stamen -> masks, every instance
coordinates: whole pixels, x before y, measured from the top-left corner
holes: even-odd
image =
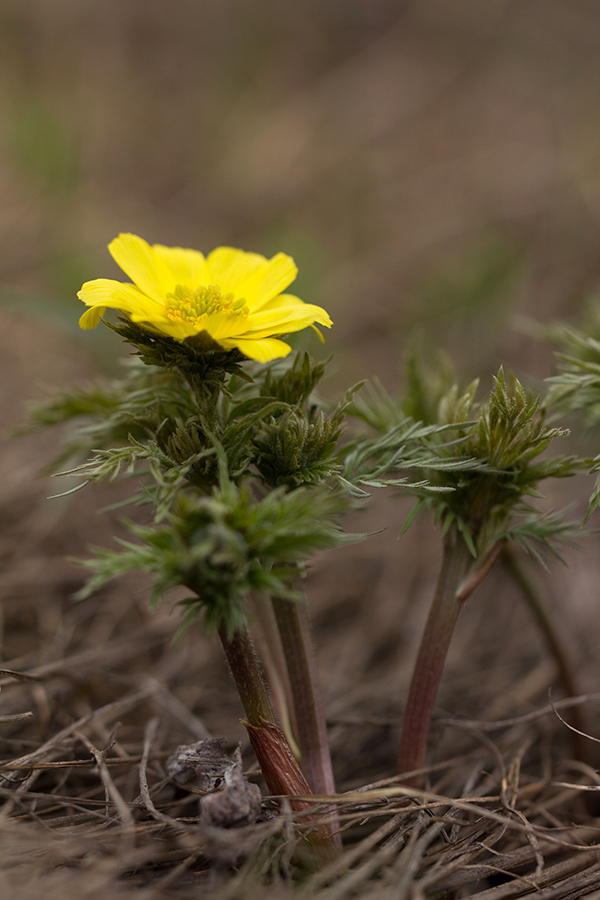
[[[200,318],[223,312],[237,316],[250,314],[244,298],[234,299],[234,295],[230,293],[224,296],[220,289],[214,285],[208,285],[199,287],[193,291],[182,285],[177,285],[173,293],[167,294],[165,302],[165,312],[168,319],[172,322],[193,324]]]

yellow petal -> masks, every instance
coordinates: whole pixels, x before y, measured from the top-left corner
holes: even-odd
[[[191,336],[197,333],[197,329],[193,329],[188,323],[180,323],[172,322],[165,318],[138,315],[134,314],[130,314],[130,318],[133,322],[147,326],[179,341],[182,341]]]
[[[211,283],[217,284],[225,294],[232,292],[238,298],[245,298],[250,310],[259,309],[283,290],[293,281],[297,273],[297,268],[292,258],[282,253],[278,254],[270,260],[257,254],[247,253],[231,248],[221,247],[210,253],[207,261],[211,275]]]
[[[261,307],[260,312],[265,312],[269,310],[277,310],[284,306],[288,307],[295,306],[306,306],[305,302],[299,298],[293,295],[285,293],[286,294],[280,294],[266,303]]]
[[[316,323],[329,327],[332,323],[330,318],[324,309],[315,305],[301,303],[282,303],[276,308],[270,308],[257,313],[253,313],[249,318],[248,336],[258,338],[276,334],[280,334],[298,331]]]
[[[88,306],[119,309],[131,315],[137,315],[138,322],[152,316],[156,317],[162,310],[163,306],[149,297],[135,286],[107,279],[98,279],[84,283],[77,296]]]
[[[155,251],[148,243],[138,236],[126,233],[120,235],[109,244],[108,249],[114,259],[121,268],[143,292],[157,301],[163,301],[167,293],[172,292],[176,284],[164,258],[164,254]]]
[[[87,330],[96,328],[105,312],[105,308],[95,306],[85,311],[79,320],[79,324],[80,328]]]
[[[287,293],[281,294],[268,302],[261,308],[260,313],[265,313],[272,310],[275,311],[294,308],[300,309],[309,310],[314,314],[315,320],[327,327],[331,327],[333,323],[329,315],[324,308],[313,304],[306,303],[297,297]]]
[[[289,286],[296,276],[298,271],[293,259],[283,253],[279,253],[268,261],[263,270],[258,270],[237,287],[237,291],[239,295],[247,298],[249,308],[253,311],[261,310],[268,302],[273,300],[282,291]]]
[[[220,340],[244,335],[248,330],[249,326],[249,319],[244,316],[237,316],[224,313],[216,313],[207,317],[202,323],[202,330],[206,330],[214,339],[220,342]]]
[[[291,352],[291,347],[282,341],[272,338],[256,340],[237,339],[223,340],[218,342],[226,349],[232,349],[236,348],[249,358],[262,363],[287,356]]]
[[[173,286],[167,291],[172,293],[173,287],[178,284],[185,286],[193,290],[202,285],[210,283],[210,274],[203,254],[195,250],[176,247],[172,248],[156,244],[151,248],[159,259],[163,262],[171,277]]]
[[[240,285],[244,284],[253,273],[264,270],[268,261],[263,256],[228,247],[218,247],[210,253],[207,259],[210,283],[217,285],[224,294],[232,292],[238,297],[243,296],[238,289]]]

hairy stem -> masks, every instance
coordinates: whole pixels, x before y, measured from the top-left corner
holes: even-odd
[[[314,794],[302,772],[276,719],[259,661],[247,627],[230,636],[222,626],[219,634],[231,672],[247,717],[245,724],[253,748],[268,788],[272,794],[292,797],[307,796]],[[321,862],[329,859],[338,852],[337,843],[328,826],[318,825],[307,836]],[[296,811],[306,809],[311,804],[301,800],[290,799],[290,807]]]
[[[451,527],[444,540],[442,565],[433,601],[414,668],[403,720],[399,754],[399,771],[403,773],[422,768],[425,764],[428,738],[432,713],[439,684],[448,649],[464,596],[464,592],[457,596],[467,572],[471,557],[465,542],[456,529]],[[414,783],[414,779],[409,779],[409,783]]]
[[[283,648],[291,691],[294,718],[303,771],[313,791],[317,794],[335,794],[335,785],[328,739],[325,713],[306,603],[273,598],[272,604]],[[341,837],[337,831],[339,823],[334,810],[330,810],[334,840],[340,850],[342,846]]]
[[[263,664],[272,699],[275,712],[292,750],[297,759],[301,759],[301,753],[296,739],[297,729],[292,692],[284,653],[272,602],[264,597],[257,597],[253,607],[259,628],[255,634],[259,654]]]
[[[284,652],[293,700],[298,742],[302,758],[302,768],[314,792],[318,794],[330,794],[336,791],[328,742],[325,715],[313,644],[310,629],[306,603],[273,598],[273,606]]]
[[[276,724],[276,719],[267,688],[263,676],[259,660],[247,627],[229,636],[225,629],[221,626],[219,634],[232,675],[248,720],[251,725],[259,727],[263,721]]]

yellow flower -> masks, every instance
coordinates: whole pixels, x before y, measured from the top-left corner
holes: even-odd
[[[281,252],[269,260],[260,255],[226,247],[216,248],[207,257],[195,250],[148,244],[134,234],[121,234],[108,247],[113,258],[134,283],[130,284],[107,279],[98,279],[84,283],[78,296],[89,308],[80,319],[82,329],[95,328],[108,307],[119,309],[133,321],[181,341],[204,331],[225,350],[237,348],[247,357],[262,362],[285,356],[290,352],[290,346],[276,337],[317,324],[331,327],[332,321],[324,308],[309,304],[290,294],[281,293],[295,278],[297,269],[292,258]]]

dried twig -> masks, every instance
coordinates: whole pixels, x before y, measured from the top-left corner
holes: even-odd
[[[134,830],[135,826],[135,820],[128,806],[117,788],[105,762],[106,753],[112,748],[110,743],[104,750],[100,750],[81,732],[78,730],[73,733],[82,741],[92,754],[95,760],[98,771],[106,792],[107,804],[109,800],[114,804],[120,819],[124,826],[128,829]]]

